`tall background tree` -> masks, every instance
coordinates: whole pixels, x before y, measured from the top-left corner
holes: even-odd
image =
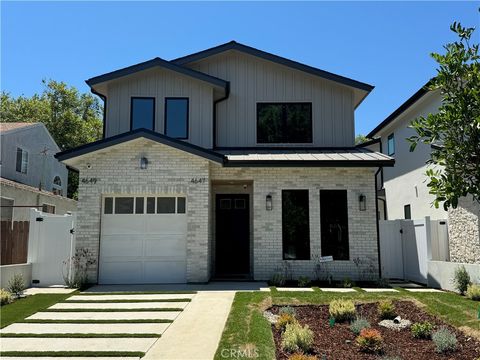
[[[7,92],[1,92],[0,115],[1,122],[43,122],[62,151],[100,139],[102,134],[102,106],[97,98],[87,93],[80,93],[75,87],[69,86],[65,83],[52,80],[43,80],[44,89],[41,94],[36,94],[31,97],[13,97]],[[68,196],[76,198],[78,183],[78,174],[69,170]]]
[[[460,198],[469,195],[473,196],[475,201],[480,202],[480,84],[479,45],[470,43],[475,29],[462,27],[460,23],[453,23],[450,28],[458,35],[458,40],[444,46],[445,54],[432,53],[432,57],[438,62],[437,76],[430,81],[429,90],[439,90],[443,100],[438,112],[424,117],[419,117],[412,122],[411,127],[416,130],[416,134],[408,139],[411,143],[412,152],[418,143],[422,143],[433,146],[429,163],[433,166],[428,169],[426,174],[429,180],[428,185],[430,193],[435,196],[434,205],[438,208],[442,202],[445,210],[451,207],[456,208]]]

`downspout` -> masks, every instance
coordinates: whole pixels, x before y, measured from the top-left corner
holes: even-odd
[[[213,114],[212,135],[212,147],[214,150],[217,146],[216,137],[217,117],[217,104],[227,99],[228,99],[230,92],[230,82],[227,82],[227,85],[225,89],[225,96],[219,99],[214,101],[213,106]]]
[[[102,139],[105,139],[106,123],[106,115],[107,97],[104,95],[99,93],[92,88],[91,87],[91,92],[96,95],[100,97],[104,103],[103,110],[103,126],[102,135]]]
[[[379,271],[379,276],[380,280],[382,278],[381,261],[380,242],[379,227],[379,225],[378,206],[377,183],[377,176],[382,169],[382,167],[379,167],[374,176],[375,180],[375,212],[376,222],[377,242],[378,261]]]

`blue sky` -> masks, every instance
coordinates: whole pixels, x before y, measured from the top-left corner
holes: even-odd
[[[455,39],[448,26],[455,20],[469,26],[476,26],[480,23],[478,10],[480,2],[226,2],[1,2],[1,88],[15,96],[23,94],[29,96],[42,90],[41,79],[48,78],[64,81],[85,92],[89,91],[85,79],[159,56],[167,60],[233,40],[335,73],[374,85],[375,89],[356,111],[356,132],[365,134],[388,115],[435,74],[436,63],[428,55],[433,51],[442,51],[442,45]],[[479,29],[475,35],[475,42],[479,42]]]

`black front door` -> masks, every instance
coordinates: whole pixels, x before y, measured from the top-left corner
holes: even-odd
[[[244,275],[248,275],[250,271],[249,219],[249,194],[216,194],[216,234],[215,245],[216,253],[215,262],[216,276],[219,277]]]

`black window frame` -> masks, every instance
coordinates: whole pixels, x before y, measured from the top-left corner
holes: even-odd
[[[395,137],[394,133],[392,133],[388,135],[387,140],[387,155],[390,156],[395,155]],[[392,139],[393,147],[393,152],[391,152],[390,143],[390,139]]]
[[[156,98],[154,97],[149,97],[133,96],[132,98],[131,96],[130,107],[130,131],[134,130],[133,127],[133,103],[135,99],[146,99],[153,100],[153,104],[152,121],[152,128],[146,130],[150,130],[155,131],[156,103]]]
[[[261,145],[266,144],[313,144],[314,140],[313,125],[313,102],[256,102],[256,143]],[[286,106],[291,105],[309,105],[310,109],[309,108],[310,125],[309,129],[310,133],[310,141],[295,142],[285,141],[285,134],[288,133],[288,130],[286,122],[286,110],[284,109],[282,111],[282,127],[283,137],[282,141],[278,142],[272,142],[260,141],[259,136],[259,118],[260,112],[259,105],[280,105],[285,108]]]
[[[411,220],[412,219],[411,214],[411,204],[408,204],[404,205],[404,219],[409,220]],[[408,218],[407,215],[407,211],[408,213]]]
[[[320,204],[320,227],[321,232],[320,236],[321,240],[321,252],[322,256],[332,256],[333,260],[344,261],[350,261],[350,249],[349,218],[348,195],[348,191],[345,189],[321,189],[319,194]],[[329,253],[333,249],[338,249],[338,246],[334,246],[326,240],[327,232],[326,226],[327,219],[324,217],[331,217],[333,212],[331,204],[326,202],[324,197],[322,198],[322,193],[326,193],[331,192],[330,196],[342,193],[342,200],[344,200],[344,218],[345,222],[343,225],[346,238],[341,240],[346,240],[346,246],[344,246],[344,256],[337,256],[340,254]],[[340,200],[337,195],[335,202],[337,208],[340,204]],[[324,207],[324,206],[328,206],[328,210]]]
[[[185,140],[189,139],[189,103],[190,98],[188,97],[165,97],[164,102],[164,135],[169,136],[167,132],[167,106],[168,100],[186,100],[187,102],[186,117],[186,130],[185,137],[171,137],[173,138],[181,140]]]
[[[17,146],[16,151],[15,165],[15,169],[17,173],[26,174],[28,174],[29,156],[29,152],[23,148],[19,146]],[[23,163],[24,153],[26,158],[25,164],[26,162],[25,171],[23,171]],[[20,162],[19,159],[19,150],[20,152]]]
[[[311,260],[311,246],[310,223],[310,193],[309,189],[282,189],[282,197],[281,199],[282,203],[281,207],[282,215],[282,260],[303,261],[307,261]],[[286,256],[286,247],[288,240],[285,234],[286,230],[285,223],[284,224],[286,218],[291,219],[289,216],[286,216],[284,207],[285,193],[287,192],[302,192],[306,193],[307,198],[306,199],[307,203],[305,216],[306,216],[306,234],[308,238],[306,249],[303,249],[304,254],[297,255],[294,259]],[[298,243],[296,246],[300,246]],[[298,239],[297,235],[295,238]]]

